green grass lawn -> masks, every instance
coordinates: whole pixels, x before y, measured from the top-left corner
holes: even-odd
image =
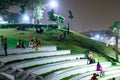
[[[111,46],[106,47],[106,45],[104,43],[93,40],[90,39],[82,35],[75,32],[70,32],[65,39],[61,40],[56,39],[56,37],[57,37],[61,34],[63,34],[62,31],[58,30],[59,29],[53,30],[44,30],[46,31],[42,34],[36,34],[35,29],[33,28],[28,29],[24,31],[18,31],[14,28],[7,28],[5,29],[0,29],[0,35],[2,35],[8,39],[8,47],[11,48],[15,48],[16,46],[16,44],[19,39],[24,40],[26,46],[28,46],[28,42],[32,39],[38,38],[41,42],[42,45],[57,45],[58,49],[69,49],[71,50],[71,54],[81,54],[86,52],[86,50],[90,50],[92,51],[94,56],[99,60],[97,61],[106,61],[110,60],[108,61],[114,60],[115,56],[115,53],[113,47]]]

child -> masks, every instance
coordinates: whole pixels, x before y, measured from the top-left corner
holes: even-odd
[[[98,80],[98,77],[99,75],[95,73],[93,73],[93,75],[90,80]]]
[[[34,40],[32,38],[31,41],[29,43],[29,47],[34,48]]]

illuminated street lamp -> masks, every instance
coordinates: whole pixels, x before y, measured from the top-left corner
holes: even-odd
[[[3,22],[3,18],[1,16],[0,18],[0,22]]]
[[[29,19],[30,20],[28,15],[26,14],[24,14],[22,19],[22,23],[29,23]]]
[[[56,1],[57,0],[51,0],[49,4],[49,6],[53,9],[57,7],[58,5]]]

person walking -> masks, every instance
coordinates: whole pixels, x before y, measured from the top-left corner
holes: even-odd
[[[9,55],[7,53],[7,38],[5,38],[3,43],[3,47],[5,54],[5,56]]]

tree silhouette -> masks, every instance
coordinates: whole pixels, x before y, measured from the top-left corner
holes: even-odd
[[[52,10],[48,12],[48,20],[51,21],[57,22],[64,23],[65,18],[63,16],[55,14],[54,9],[50,9]]]
[[[110,28],[115,36],[115,42],[116,40],[115,45],[116,58],[116,61],[119,61],[119,55],[118,46],[118,42],[120,31],[120,21],[118,21],[114,22],[114,23]]]
[[[59,15],[57,17],[57,21],[61,23],[64,23],[65,18],[63,16]]]
[[[67,16],[72,20],[74,17],[71,10],[68,10],[69,15]]]
[[[52,10],[48,12],[48,20],[51,21],[57,21],[57,16],[55,14],[54,9],[50,9]]]
[[[6,16],[6,14],[7,16],[9,12],[8,11],[9,8],[13,6],[16,6],[21,8],[20,13],[24,14],[26,9],[32,11],[33,15],[32,13],[32,16],[35,20],[43,18],[42,17],[42,13],[44,6],[45,3],[42,2],[45,0],[0,0],[0,15]]]

